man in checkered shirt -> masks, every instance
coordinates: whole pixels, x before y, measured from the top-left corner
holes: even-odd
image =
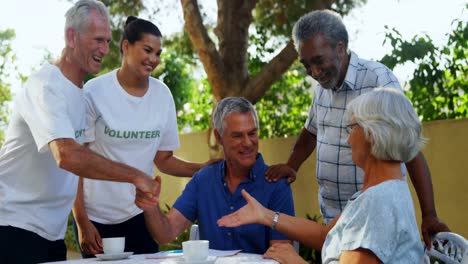
[[[349,123],[345,115],[346,106],[352,99],[377,87],[393,87],[397,89],[401,89],[399,82],[391,71],[384,65],[380,63],[361,59],[353,52],[348,50],[348,33],[339,15],[330,11],[314,11],[302,16],[293,28],[293,37],[301,62],[307,70],[307,74],[311,76],[318,82],[314,94],[314,98],[310,108],[310,114],[286,164],[280,164],[272,166],[266,172],[267,179],[274,181],[282,177],[287,177],[289,182],[293,182],[296,177],[296,172],[300,166],[311,154],[317,147],[317,166],[316,171],[319,187],[319,200],[321,213],[327,224],[341,212],[349,199],[354,193],[361,189],[363,181],[363,171],[352,162],[350,146],[347,142],[348,135],[345,128]],[[448,231],[448,227],[438,219],[434,204],[431,177],[424,157],[421,151],[414,159],[406,164],[409,173],[419,198],[423,217],[422,232],[426,245],[430,245],[430,235],[442,231]],[[406,168],[402,165],[402,171]]]

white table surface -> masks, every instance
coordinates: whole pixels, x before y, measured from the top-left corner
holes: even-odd
[[[71,260],[58,262],[48,262],[51,264],[86,264],[90,263],[113,264],[148,264],[152,263],[171,264],[189,264],[183,261],[183,258],[152,259],[146,258],[144,253],[140,255],[131,255],[129,258],[120,260],[108,260],[104,261],[96,258],[86,259]],[[278,262],[274,260],[270,259],[264,259],[262,255],[257,254],[241,253],[235,254],[237,255],[226,257],[218,257],[215,262],[215,264],[229,264],[242,263],[247,264],[263,263],[278,264]]]

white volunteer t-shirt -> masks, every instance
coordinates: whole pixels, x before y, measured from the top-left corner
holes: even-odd
[[[12,226],[31,231],[49,240],[64,239],[68,217],[75,198],[78,179],[75,175],[57,167],[56,162],[47,144],[57,138],[72,138],[81,144],[84,138],[85,118],[85,108],[83,91],[67,79],[55,65],[46,64],[37,72],[31,76],[17,95],[5,142],[0,151],[0,226]]]
[[[117,70],[111,72],[91,80],[84,86],[87,110],[87,128],[85,134],[85,142],[89,142],[90,149],[112,160],[123,163],[136,168],[144,172],[149,176],[153,176],[154,170],[153,160],[158,150],[171,151],[179,148],[179,142],[174,101],[170,92],[165,84],[154,78],[149,78],[149,88],[143,97],[136,97],[129,94],[120,86],[116,76]],[[84,179],[84,204],[90,220],[105,224],[116,224],[125,221],[142,212],[135,204],[135,187],[128,183]]]

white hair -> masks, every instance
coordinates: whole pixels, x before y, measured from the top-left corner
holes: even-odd
[[[81,33],[86,29],[89,15],[91,10],[95,10],[99,13],[109,21],[110,19],[108,11],[104,4],[100,1],[92,0],[80,0],[73,5],[66,13],[65,16],[66,20],[65,25],[65,33],[70,27]]]
[[[259,122],[257,113],[253,105],[246,99],[242,97],[227,97],[219,101],[214,111],[213,118],[213,125],[220,135],[222,135],[226,126],[225,119],[229,114],[234,113],[251,113],[254,119],[257,128],[259,128]]]
[[[363,130],[366,138],[371,144],[371,152],[374,157],[381,160],[390,160],[404,162],[408,162],[414,158],[424,144],[426,140],[422,135],[422,125],[411,103],[399,88],[377,88],[372,91],[361,95],[350,102],[347,107],[347,112],[349,119],[352,115],[356,121]]]

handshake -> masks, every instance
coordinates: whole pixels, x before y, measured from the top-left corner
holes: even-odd
[[[142,177],[136,177],[134,184],[136,188],[135,204],[143,210],[147,210],[153,207],[158,204],[159,197],[161,188],[161,177],[157,176],[153,179],[146,176]]]

